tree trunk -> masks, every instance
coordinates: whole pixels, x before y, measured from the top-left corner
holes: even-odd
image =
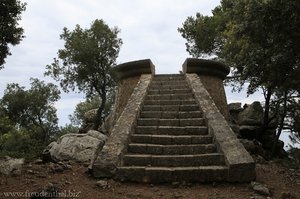
[[[95,116],[93,130],[98,130],[100,126],[101,126],[103,121],[102,114],[105,107],[106,101],[106,93],[105,93],[101,95],[100,94],[101,99],[101,103],[97,111],[96,118]]]
[[[274,142],[272,149],[272,156],[273,158],[276,152],[276,147],[280,136],[284,127],[284,122],[287,112],[287,92],[285,91],[284,90],[283,106],[283,112],[280,119],[279,128],[278,128],[276,136]]]
[[[267,92],[266,96],[265,97],[265,108],[263,120],[263,124],[262,129],[264,133],[267,128],[269,123],[269,119],[270,105],[270,101],[272,94],[272,89],[269,87],[268,87],[266,92]]]

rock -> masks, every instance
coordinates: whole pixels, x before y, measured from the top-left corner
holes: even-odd
[[[256,139],[258,138],[260,133],[261,133],[261,127],[259,126],[245,125],[241,125],[239,129],[240,134],[242,138],[249,139]]]
[[[239,121],[238,123],[241,125],[250,125],[259,126],[262,124],[263,120],[263,109],[260,103],[261,102],[253,102],[252,104],[246,107],[243,111],[239,113],[238,119]]]
[[[256,145],[255,145],[254,141],[245,139],[239,139],[239,140],[243,145],[248,152],[252,154],[255,153],[256,149]]]
[[[102,148],[104,144],[107,138],[107,137],[99,132],[89,131],[91,133],[87,134],[68,134],[64,135],[57,140],[57,142],[53,142],[46,148],[45,152],[48,152],[52,160],[56,162],[60,161],[69,160],[74,160],[78,162],[87,162],[91,160],[94,154],[96,149],[99,148],[99,144]]]
[[[240,137],[240,133],[239,130],[240,126],[239,125],[230,123],[230,127],[237,136],[238,137]]]
[[[21,169],[24,164],[24,160],[23,158],[19,159],[15,158],[12,158],[8,156],[4,156],[6,157],[0,158],[0,173],[6,175],[20,175],[21,173]]]
[[[32,199],[46,198],[50,199],[59,198],[59,193],[61,189],[58,185],[50,183],[48,183],[48,185],[44,188],[42,188],[34,192],[36,194],[34,194],[29,198]]]
[[[240,112],[244,109],[241,107],[241,103],[237,102],[239,103],[232,103],[228,104],[228,107],[229,111],[236,112]]]
[[[102,188],[103,189],[110,188],[110,187],[107,181],[103,180],[100,180],[95,183],[96,187]]]
[[[90,136],[98,139],[105,142],[107,138],[107,136],[103,134],[98,131],[94,130],[90,130],[87,132],[87,136],[88,134]]]
[[[254,191],[259,194],[265,196],[270,196],[270,192],[266,185],[261,184],[257,182],[251,182],[251,186]]]
[[[97,109],[93,109],[91,110],[90,110],[86,112],[85,111],[84,118],[84,122],[87,123],[93,123],[95,118],[97,114]]]
[[[287,192],[282,192],[281,195],[281,197],[279,198],[284,199],[296,199],[297,198],[293,193]]]
[[[238,122],[238,117],[239,113],[243,110],[241,106],[241,103],[230,103],[229,105],[228,103],[228,108],[230,115],[230,120],[235,124],[239,123]]]
[[[37,159],[33,161],[33,164],[43,164],[44,163],[42,159]]]

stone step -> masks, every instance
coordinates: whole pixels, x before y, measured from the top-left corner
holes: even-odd
[[[155,89],[157,90],[149,90],[148,93],[150,95],[165,94],[184,94],[191,93],[193,92],[189,89],[175,89],[171,90],[171,89],[166,90],[166,89],[163,90],[159,89]]]
[[[176,75],[155,75],[153,79],[154,80],[185,80],[185,76],[180,74]]]
[[[123,181],[141,182],[148,183],[157,183],[178,182],[215,182],[226,181],[228,174],[228,168],[224,166],[211,166],[177,167],[154,167],[132,166],[123,166],[118,168],[116,174],[116,179]]]
[[[140,118],[155,118],[168,119],[172,119],[179,118],[177,119],[192,118],[202,118],[203,115],[201,111],[142,111],[140,114]]]
[[[199,154],[204,154],[213,153],[217,152],[214,144],[204,144],[206,145],[200,144],[180,145],[166,145],[148,144],[132,143],[128,145],[128,153],[148,154],[161,155],[178,155]]]
[[[144,101],[144,105],[195,105],[198,103],[193,99],[189,100],[146,100]]]
[[[208,130],[206,126],[189,126],[185,127],[163,126],[137,126],[135,130],[135,133],[138,134],[146,134],[165,135],[206,135],[208,134]]]
[[[189,86],[185,84],[180,84],[182,85],[151,85],[149,86],[149,90],[168,90],[172,89],[170,90],[177,89],[190,89],[190,87]]]
[[[134,143],[146,143],[151,144],[168,145],[187,144],[211,144],[213,141],[212,136],[208,135],[162,135],[142,134],[132,134],[131,137],[131,142]]]
[[[225,165],[224,158],[224,156],[219,153],[211,153],[207,154],[185,155],[160,155],[132,154],[128,154],[124,155],[123,162],[124,160],[124,166],[166,166],[170,167],[187,166],[199,166],[220,165]]]
[[[205,119],[203,118],[198,118],[180,119],[168,119],[150,118],[139,118],[137,122],[137,125],[140,126],[201,126],[205,125]]]
[[[179,85],[183,85],[188,86],[188,84],[186,80],[182,80],[172,81],[174,80],[170,81],[171,80],[163,81],[157,81],[153,80],[151,83],[151,86],[160,86],[164,85],[165,86],[170,85],[174,86],[173,85],[177,86]]]
[[[144,105],[142,109],[142,111],[198,111],[200,109],[198,105],[196,104],[194,105]]]
[[[194,97],[193,93],[188,93],[190,94],[167,94],[151,95],[147,95],[146,99],[149,100],[183,100],[194,99]]]

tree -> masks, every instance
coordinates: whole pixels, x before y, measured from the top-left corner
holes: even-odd
[[[84,120],[85,116],[84,116],[86,112],[91,110],[96,109],[101,105],[99,96],[94,96],[94,97],[86,99],[84,102],[81,102],[77,104],[74,111],[72,115],[69,115],[70,121],[71,119],[71,124],[78,127],[84,125]],[[111,110],[112,106],[114,102],[115,94],[115,89],[112,89],[112,92],[107,93],[106,102],[104,109],[102,113],[102,118],[106,118],[109,114]]]
[[[6,122],[14,126],[16,130],[25,129],[41,139],[42,141],[47,142],[50,136],[51,135],[56,133],[58,129],[58,120],[56,114],[56,110],[54,104],[60,97],[60,92],[55,85],[50,83],[46,85],[44,82],[37,79],[31,79],[31,87],[29,90],[25,90],[25,87],[22,87],[17,84],[13,83],[8,85],[4,93],[3,97],[0,101],[0,107],[2,114],[2,120],[6,119]],[[10,132],[8,131],[0,133],[0,134],[4,134]]]
[[[86,112],[93,109],[97,109],[100,105],[100,102],[99,97],[94,97],[91,99],[86,99],[86,101],[78,103],[75,108],[73,115],[70,115],[71,124],[75,125],[73,126],[78,126],[78,127],[83,125],[84,121],[84,116]]]
[[[100,96],[100,105],[98,108],[93,129],[97,130],[104,120],[103,113],[107,99],[107,94],[110,93],[115,83],[112,78],[111,71],[112,67],[116,64],[116,60],[122,43],[121,39],[117,37],[119,32],[119,28],[111,28],[101,20],[95,20],[89,29],[82,29],[78,24],[73,31],[70,31],[66,28],[63,29],[63,33],[59,36],[65,41],[64,49],[60,49],[58,52],[58,59],[54,57],[54,62],[46,67],[47,72],[44,74],[52,76],[56,81],[60,81],[61,86],[65,92],[78,90],[79,91],[85,93],[87,98],[90,98],[94,96]]]
[[[9,55],[11,55],[8,44],[14,45],[17,45],[24,37],[23,32],[24,32],[23,28],[22,28],[18,26],[18,22],[21,18],[21,14],[24,10],[25,12],[26,4],[27,3],[21,3],[21,1],[17,0],[2,0],[0,3],[0,11],[1,15],[0,20],[0,38],[1,36],[0,45],[0,69],[2,69],[4,64],[5,64],[5,58]]]
[[[232,67],[232,73],[234,77],[231,81],[241,89],[248,82],[247,92],[250,96],[260,88],[263,90],[265,98],[265,107],[263,127],[264,131],[272,119],[269,112],[272,104],[276,104],[275,116],[279,117],[279,127],[276,139],[277,141],[286,121],[286,117],[288,113],[289,99],[299,97],[300,71],[300,26],[300,4],[295,0],[288,1],[280,0],[273,0],[269,1],[261,0],[223,0],[220,5],[213,10],[213,16],[205,17],[198,13],[196,18],[190,17],[184,22],[183,27],[178,29],[181,34],[187,41],[187,51],[194,56],[214,55],[221,61]]]

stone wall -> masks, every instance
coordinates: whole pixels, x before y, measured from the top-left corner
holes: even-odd
[[[107,118],[102,129],[107,133],[105,134],[110,134],[113,127],[123,111],[127,104],[129,99],[138,83],[141,77],[141,74],[155,74],[155,67],[149,58],[148,59],[140,60],[128,62],[119,65],[112,69],[116,80],[118,84],[116,98],[112,110],[110,114]]]
[[[147,92],[148,87],[152,79],[152,75],[142,75],[138,83],[130,97],[126,107],[116,123],[113,128],[110,136],[108,140],[105,144],[96,161],[92,167],[93,176],[99,178],[112,177],[116,171],[117,167],[121,164],[122,157],[126,149],[129,139],[130,133],[134,132],[134,129],[139,112]]]
[[[133,132],[139,112],[145,97],[150,83],[155,72],[155,67],[149,58],[145,60],[142,60],[124,63],[114,68],[114,72],[118,82],[118,91],[114,107],[106,123],[106,128],[109,132],[110,135],[101,152],[97,152],[96,160],[93,161],[90,166],[94,177],[112,177],[118,165],[121,164],[122,157],[127,148],[126,149],[129,138],[129,134]]]
[[[215,61],[209,60],[191,58],[187,58],[189,59],[186,59],[182,67],[183,67],[183,72],[187,74],[190,73],[196,73],[200,78],[207,91],[208,91],[213,100],[220,111],[227,120],[229,119],[229,113],[227,105],[227,101],[223,83],[223,81],[230,71],[230,68],[221,63]]]
[[[203,112],[204,118],[206,119],[209,131],[209,132],[214,138],[218,147],[218,150],[224,154],[225,159],[226,163],[229,168],[228,177],[228,181],[233,182],[242,182],[251,181],[255,179],[255,165],[254,161],[250,155],[239,141],[227,122],[215,104],[214,101],[206,89],[204,85],[197,74],[186,74],[186,78],[194,93],[195,97]]]
[[[227,100],[226,96],[222,79],[218,78],[218,77],[203,75],[199,75],[200,79],[214,101],[217,107],[218,107],[220,111],[227,120],[229,119],[229,113],[227,105]]]

